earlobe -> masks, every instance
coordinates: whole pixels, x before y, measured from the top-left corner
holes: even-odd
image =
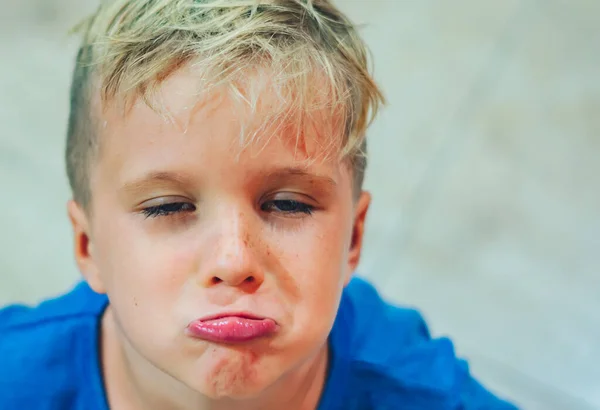
[[[67,205],[68,215],[72,226],[74,238],[74,254],[77,265],[81,273],[92,289],[99,293],[106,293],[102,283],[96,263],[93,248],[93,243],[91,239],[89,218],[84,209],[74,200],[70,200]]]
[[[348,276],[346,281],[346,285],[350,281],[351,277],[359,263],[362,250],[363,240],[364,235],[366,218],[371,201],[371,197],[370,193],[363,191],[360,195],[355,206],[355,211],[351,242],[349,251],[348,268]]]

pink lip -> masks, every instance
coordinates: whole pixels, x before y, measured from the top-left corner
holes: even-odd
[[[193,321],[188,325],[187,330],[192,337],[218,343],[239,343],[246,342],[273,334],[278,328],[277,323],[272,319],[259,317],[255,315],[244,313],[226,313],[207,317]]]

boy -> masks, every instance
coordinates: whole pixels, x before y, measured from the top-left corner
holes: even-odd
[[[346,409],[513,409],[510,405],[494,397],[470,377],[465,363],[455,358],[450,341],[431,339],[419,313],[385,304],[370,284],[351,276],[359,261],[370,195],[361,189],[365,164],[365,131],[383,98],[367,69],[365,48],[350,22],[327,0],[115,0],[104,2],[82,29],[84,36],[74,73],[67,150],[67,169],[74,197],[67,207],[74,233],[76,262],[86,281],[67,294],[33,308],[13,306],[0,311],[0,409]]]

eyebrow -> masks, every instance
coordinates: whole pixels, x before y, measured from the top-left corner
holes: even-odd
[[[298,167],[286,167],[284,168],[280,168],[266,173],[265,175],[267,178],[276,180],[289,178],[290,177],[298,177],[304,179],[309,179],[325,183],[333,187],[337,186],[337,182],[332,178],[327,176],[321,175],[311,172],[304,168]]]
[[[124,184],[121,189],[122,191],[133,192],[143,190],[155,184],[170,184],[178,186],[187,186],[191,181],[190,177],[182,173],[163,171],[153,171],[140,178]]]
[[[142,191],[155,185],[166,184],[182,187],[190,185],[192,178],[184,173],[165,171],[152,171],[140,178],[124,184],[120,190],[126,192],[133,192]],[[304,168],[300,167],[284,167],[262,173],[263,178],[274,180],[284,180],[290,178],[298,178],[321,182],[336,188],[337,183],[333,178],[311,172]]]

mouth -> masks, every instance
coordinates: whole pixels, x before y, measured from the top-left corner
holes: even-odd
[[[197,320],[205,322],[231,317],[236,317],[244,319],[257,320],[262,320],[267,318],[247,312],[228,312],[226,313],[219,313],[203,317]]]
[[[277,332],[278,326],[275,320],[244,312],[239,312],[235,313],[222,313],[204,317],[193,321],[186,328],[188,334],[194,338],[216,343],[227,343],[232,344],[249,342],[272,335]]]

